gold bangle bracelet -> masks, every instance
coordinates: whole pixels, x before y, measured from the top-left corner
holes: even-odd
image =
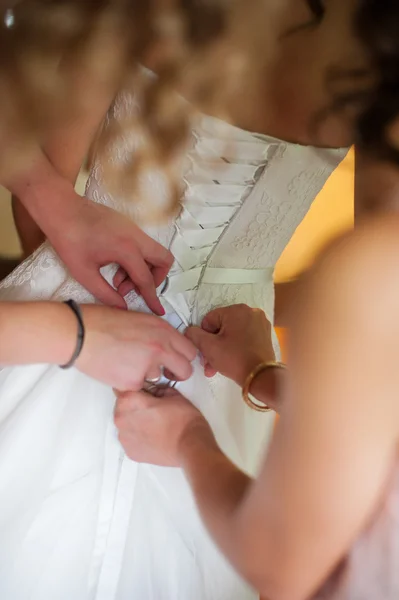
[[[256,377],[262,372],[272,368],[285,369],[287,368],[285,364],[281,362],[266,362],[264,363],[260,363],[247,377],[244,383],[242,390],[242,397],[245,403],[252,409],[258,412],[268,412],[272,409],[268,405],[261,403],[258,404],[252,400],[249,396],[249,392],[251,385]]]

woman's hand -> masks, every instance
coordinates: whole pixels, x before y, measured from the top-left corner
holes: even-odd
[[[105,206],[78,195],[71,183],[56,173],[51,164],[40,156],[32,164],[25,175],[3,183],[19,199],[60,256],[73,277],[104,304],[126,309],[126,304],[120,293],[107,283],[100,273],[100,268],[113,262],[121,266],[126,273],[151,310],[160,315],[165,313],[156,293],[156,289],[166,277],[173,262],[173,255],[161,245],[153,240],[128,218]]]
[[[122,390],[141,390],[146,379],[154,379],[160,376],[163,367],[172,373],[174,378],[182,380],[188,379],[192,372],[191,362],[196,357],[196,350],[193,344],[163,320],[152,315],[125,311],[96,305],[82,305],[81,309],[85,328],[85,338],[81,353],[75,365],[82,372],[112,387]],[[33,364],[45,364],[64,365],[70,360],[76,347],[77,326],[75,314],[65,304],[57,302],[0,302],[0,365],[7,366]]]
[[[81,307],[86,333],[82,352],[76,364],[77,369],[119,390],[141,390],[145,379],[155,379],[161,375],[163,367],[178,380],[186,380],[191,376],[192,370],[191,363],[196,355],[196,349],[192,343],[169,325],[166,321],[154,316],[136,312],[131,312],[93,305],[85,305]]]
[[[164,310],[157,296],[156,289],[165,279],[173,262],[173,256],[168,250],[147,235],[129,219],[110,208],[80,197],[71,189],[69,198],[64,198],[62,211],[66,211],[63,225],[55,219],[44,230],[51,243],[68,268],[73,277],[83,285],[98,299],[105,304],[122,308],[126,307],[123,297],[106,282],[100,272],[100,268],[111,263],[118,263],[129,276],[136,290],[155,314],[164,315]],[[49,213],[54,217],[49,204]]]
[[[114,416],[116,426],[119,433],[119,439],[128,457],[136,462],[175,467],[181,466],[183,453],[183,445],[191,435],[206,435],[215,444],[211,430],[199,411],[187,400],[175,390],[166,389],[161,397],[155,397],[145,392],[129,392],[123,393],[117,392],[117,399]]]
[[[234,381],[242,387],[247,377],[252,370],[261,363],[275,360],[271,336],[272,327],[264,312],[258,309],[253,309],[246,305],[237,305],[229,307],[217,309],[209,313],[204,319],[200,327],[191,327],[186,332],[186,336],[197,346],[203,357],[205,373],[208,377],[212,377],[218,372]]]

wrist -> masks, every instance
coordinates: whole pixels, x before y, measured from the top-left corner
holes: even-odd
[[[71,299],[63,303],[71,310],[75,317],[77,330],[76,339],[76,343],[74,351],[68,362],[60,364],[60,369],[66,370],[72,368],[76,363],[81,355],[84,344],[85,338],[85,324],[84,324],[82,312],[80,306],[73,300]]]
[[[29,167],[12,180],[5,184],[11,193],[20,200],[31,216],[45,232],[48,224],[52,222],[55,213],[59,216],[60,211],[65,212],[65,195],[70,196],[74,191],[73,185],[67,180],[58,174],[54,168],[44,155],[41,155],[31,162]]]
[[[268,406],[274,411],[278,412],[279,406],[279,390],[281,389],[282,379],[285,376],[284,369],[270,367],[260,372],[253,380],[249,389],[249,393],[260,402]]]
[[[237,376],[234,381],[239,385],[240,388],[243,388],[246,382],[249,375],[260,365],[266,363],[272,362],[276,360],[274,352],[261,354],[251,355],[247,355],[243,366],[241,369],[237,369]]]

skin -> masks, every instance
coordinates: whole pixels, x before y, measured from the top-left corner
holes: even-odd
[[[246,129],[263,133],[301,144],[337,148],[354,144],[356,112],[336,112],[331,109],[334,93],[344,91],[354,85],[345,79],[333,84],[325,83],[332,69],[337,68],[344,72],[350,69],[369,69],[364,49],[353,34],[352,24],[357,6],[356,0],[345,2],[334,0],[328,2],[324,18],[317,25],[306,1],[283,0],[278,5],[271,1],[264,8],[265,29],[262,36],[268,39],[268,54],[264,62],[260,63],[261,73],[249,69],[247,82],[241,80],[234,104],[230,102],[229,107],[232,122]],[[372,210],[391,210],[395,204],[398,186],[398,173],[382,163],[356,149],[356,222]],[[276,285],[275,296],[275,324],[279,327],[287,327],[289,312],[300,291],[300,279]],[[260,64],[259,58],[265,51],[265,41],[254,39],[249,45],[246,36],[240,38],[241,50],[253,68]],[[115,281],[121,295],[127,294],[135,285],[122,270]],[[250,16],[240,13],[237,17],[242,31],[244,22],[248,27],[248,31],[256,32],[260,27],[249,24]],[[189,91],[182,85],[181,93],[189,97]],[[340,43],[335,42],[339,31]],[[245,89],[245,99],[240,96]]]
[[[127,308],[122,296],[104,280],[100,273],[100,267],[113,262],[120,264],[128,274],[150,309],[156,314],[163,315],[164,311],[155,291],[165,278],[173,262],[173,257],[167,250],[147,236],[132,222],[109,208],[95,204],[79,196],[74,189],[77,177],[105,115],[117,92],[117,87],[104,84],[102,80],[86,70],[82,81],[77,81],[75,85],[84,85],[87,90],[85,106],[74,119],[59,123],[51,129],[42,147],[36,153],[24,170],[0,182],[13,193],[13,209],[15,222],[26,255],[33,252],[47,237],[73,276],[103,303],[121,308]],[[61,64],[60,69],[70,66],[65,57],[65,66]]]
[[[203,520],[213,538],[237,570],[268,600],[304,600],[312,596],[347,552],[374,514],[385,491],[396,458],[399,438],[398,373],[396,366],[399,326],[396,317],[399,289],[397,276],[399,249],[399,220],[390,216],[363,225],[330,248],[307,276],[292,323],[289,369],[274,387],[270,385],[277,372],[265,371],[250,391],[279,410],[279,425],[258,478],[255,482],[238,470],[219,449],[208,425],[199,412],[177,392],[170,392],[168,398],[155,398],[141,392],[119,394],[115,414],[120,439],[129,457],[136,461],[183,468],[192,488]],[[193,328],[187,336],[195,341],[208,364],[242,385],[244,376],[255,361],[272,357],[265,318],[244,305],[220,310],[207,316],[204,329]],[[345,490],[344,502],[338,490]]]
[[[331,67],[343,65],[345,69],[367,66],[363,50],[353,34],[351,25],[357,0],[329,2],[323,20],[318,25],[306,1],[287,0],[271,1],[257,4],[253,15],[250,11],[238,12],[231,20],[235,47],[252,67],[241,74],[236,103],[229,102],[230,119],[243,128],[299,143],[333,147],[348,146],[354,142],[353,117],[328,111],[315,129],[315,120],[331,103],[331,85],[326,85],[326,78]],[[45,168],[41,158],[18,183],[10,186],[21,199],[13,204],[16,223],[26,249],[32,250],[42,238],[37,227],[49,238],[76,279],[103,302],[124,307],[123,297],[133,288],[138,288],[151,309],[158,313],[162,312],[154,290],[161,276],[165,276],[172,260],[159,246],[154,246],[150,258],[146,249],[149,243],[131,222],[123,228],[121,219],[111,218],[109,211],[78,209],[80,200],[71,188],[58,181],[56,174],[73,183],[94,136],[117,90],[102,89],[96,80],[90,80],[93,91],[90,111],[74,124],[61,125],[45,143],[44,153],[50,164]],[[123,268],[116,281],[119,295],[104,282],[99,273],[99,265],[109,259],[120,263]],[[251,22],[255,15],[263,20],[265,27],[260,34],[258,25]],[[71,239],[64,240],[65,221],[70,222]],[[183,82],[179,91],[190,99],[190,89]],[[111,256],[103,256],[101,249],[105,243]],[[340,32],[340,43],[336,44],[336,31]],[[125,245],[123,257],[117,248]],[[239,99],[245,89],[245,102]],[[136,237],[137,243],[126,243]],[[250,41],[245,32],[252,32]],[[275,314],[280,317],[279,305]],[[360,169],[357,174],[361,178],[363,173]]]
[[[106,384],[123,390],[142,389],[145,377],[158,378],[162,366],[167,367],[177,378],[186,379],[190,376],[192,371],[191,363],[197,352],[191,342],[183,337],[165,322],[153,316],[128,312],[100,306],[84,305],[81,310],[85,327],[85,339],[82,351],[76,363],[76,367],[86,374]],[[61,365],[69,362],[75,348],[77,328],[76,318],[70,308],[61,303],[50,302],[16,303],[2,302],[0,306],[0,331],[8,343],[0,345],[0,362],[1,366],[32,364],[36,363]]]

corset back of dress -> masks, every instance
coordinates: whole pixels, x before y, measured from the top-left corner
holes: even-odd
[[[212,117],[198,116],[193,125],[192,144],[182,167],[185,188],[181,212],[177,219],[162,226],[144,228],[153,238],[170,248],[176,260],[169,278],[160,291],[164,299],[167,312],[179,318],[172,320],[174,325],[198,323],[206,311],[218,306],[242,302],[262,308],[273,318],[273,273],[276,262],[315,198],[327,180],[346,154],[346,150],[320,149],[292,144],[270,137],[247,132]],[[86,194],[94,200],[113,206],[137,219],[140,215],[140,206],[132,199],[111,197],[102,179],[101,165],[96,165],[89,181]],[[167,191],[160,173],[150,172],[144,175],[140,184],[146,189],[159,196],[158,203],[164,201]],[[112,152],[112,160],[128,161],[135,143],[121,138]],[[123,94],[115,105],[113,118],[120,118],[127,110],[139,110],[132,97]],[[130,307],[137,309],[139,300],[132,293]]]
[[[168,280],[158,292],[163,298],[169,320],[177,327],[199,322],[204,313],[218,306],[243,302],[264,309],[269,318],[273,319],[273,271],[280,254],[328,178],[346,154],[346,150],[326,150],[300,146],[269,137],[244,131],[212,117],[198,116],[194,123],[191,147],[183,161],[179,162],[185,187],[181,213],[177,218],[159,226],[143,228],[155,239],[171,250],[176,259]],[[47,243],[0,285],[3,299],[40,298],[64,299],[70,296],[80,302],[94,301],[93,297],[68,275],[52,248]],[[140,220],[140,204],[127,194],[123,198],[111,193],[104,182],[102,164],[96,162],[88,180],[86,195],[94,201],[109,206]],[[162,173],[150,170],[140,177],[140,189],[156,198],[159,205],[167,199],[167,187]],[[125,132],[112,146],[108,160],[118,164],[130,160],[140,141]],[[126,94],[120,94],[108,119],[122,119],[126,112],[140,110],[134,98]],[[145,304],[134,292],[128,298],[129,309],[147,311]],[[104,275],[110,282],[116,266],[104,268]]]

